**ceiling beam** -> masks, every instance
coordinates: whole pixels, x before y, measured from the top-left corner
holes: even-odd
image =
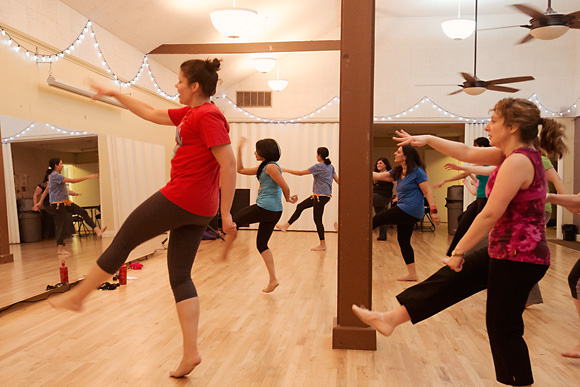
[[[275,42],[230,43],[189,44],[164,44],[147,53],[150,54],[186,54],[190,55],[195,54],[236,54],[259,53],[286,52],[336,51],[339,51],[341,47],[341,40],[316,40],[314,41],[297,41]]]

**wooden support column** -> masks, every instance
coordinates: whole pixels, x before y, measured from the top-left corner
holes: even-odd
[[[340,156],[339,173],[340,179],[339,212],[338,271],[337,316],[333,330],[333,348],[376,350],[376,331],[361,322],[352,312],[351,305],[356,304],[371,307],[372,291],[372,264],[371,217],[372,194],[371,187],[371,159],[373,114],[374,104],[374,68],[375,0],[342,0],[340,92]]]
[[[13,256],[10,252],[8,230],[8,225],[7,210],[5,186],[4,172],[3,159],[2,147],[0,143],[0,264],[8,263],[13,262]],[[1,127],[0,132],[1,134]]]

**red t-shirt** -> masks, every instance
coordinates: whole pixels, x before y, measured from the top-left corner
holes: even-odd
[[[169,117],[176,126],[176,145],[171,163],[171,180],[160,190],[164,196],[173,203],[194,214],[202,216],[215,216],[219,205],[219,189],[220,167],[209,148],[214,146],[230,144],[229,131],[229,124],[219,109],[212,103],[204,103],[203,105],[193,108],[186,106],[182,108],[168,110]]]

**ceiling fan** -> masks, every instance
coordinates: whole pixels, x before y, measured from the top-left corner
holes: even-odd
[[[477,95],[481,94],[487,90],[512,93],[520,90],[518,89],[504,86],[500,86],[500,84],[513,83],[534,80],[533,76],[524,76],[504,78],[496,79],[487,81],[479,79],[476,74],[477,56],[477,27],[478,5],[478,0],[475,0],[475,24],[476,26],[474,34],[475,43],[474,46],[474,70],[473,75],[463,72],[460,73],[465,80],[461,85],[458,85],[461,89],[454,91],[448,95],[454,95],[463,91],[464,92],[470,95]]]
[[[551,0],[548,0],[548,7],[544,13],[529,6],[522,4],[514,4],[511,6],[533,18],[529,20],[529,25],[525,25],[519,26],[529,29],[529,34],[520,41],[519,44],[525,43],[534,38],[545,40],[550,40],[555,39],[565,34],[570,28],[575,29],[580,29],[580,11],[573,12],[565,15],[554,11],[551,6]]]

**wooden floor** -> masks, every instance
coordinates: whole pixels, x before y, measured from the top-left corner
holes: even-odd
[[[201,308],[199,345],[203,361],[187,379],[170,379],[167,374],[181,359],[181,336],[168,279],[164,252],[158,253],[144,262],[143,271],[129,271],[129,285],[113,291],[96,291],[89,299],[82,314],[55,312],[46,301],[12,307],[0,314],[0,384],[8,386],[389,386],[496,386],[485,325],[485,291],[418,325],[404,324],[388,338],[377,336],[378,351],[332,350],[331,345],[332,324],[336,313],[336,233],[327,233],[328,252],[312,252],[308,249],[317,244],[316,233],[275,232],[270,243],[281,285],[272,295],[260,292],[267,282],[266,269],[255,248],[255,231],[242,231],[228,263],[215,265],[210,258],[220,252],[223,241],[203,241],[192,273],[200,296]],[[560,357],[560,351],[580,340],[580,322],[568,291],[566,278],[580,252],[550,243],[553,264],[541,284],[545,303],[528,309],[524,315],[526,327],[525,337],[529,347],[537,386],[578,386],[580,379],[580,361]],[[406,272],[393,232],[389,229],[389,242],[374,242],[373,307],[383,310],[397,306],[394,296],[408,285],[394,280]],[[434,233],[415,233],[413,239],[420,278],[424,279],[440,266],[436,257],[444,253],[449,238],[443,226]]]

